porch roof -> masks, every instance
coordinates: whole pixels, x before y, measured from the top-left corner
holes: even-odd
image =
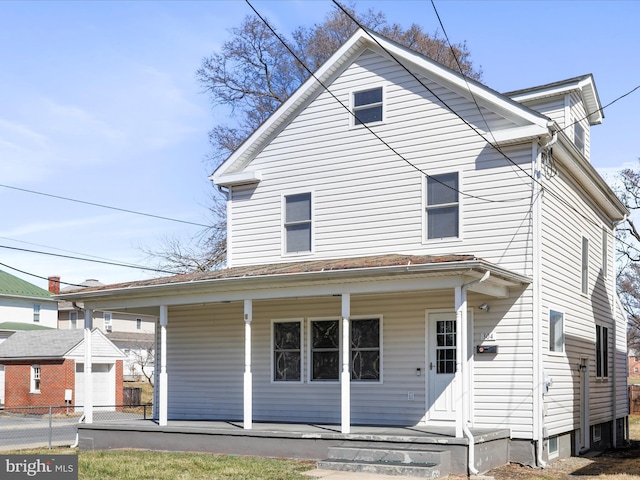
[[[243,299],[282,298],[287,296],[326,295],[345,293],[362,293],[383,291],[378,288],[369,289],[365,284],[385,282],[404,282],[402,288],[409,290],[444,288],[479,279],[489,271],[489,280],[483,284],[485,289],[493,287],[497,289],[493,296],[504,296],[508,289],[532,283],[530,278],[471,255],[413,255],[392,254],[375,256],[242,266],[206,272],[196,272],[167,277],[85,288],[57,295],[57,300],[83,301],[91,303],[90,308],[98,308],[104,305],[114,307],[119,303],[116,299],[129,300],[121,304],[140,307],[164,304],[180,304],[205,301],[230,301]]]

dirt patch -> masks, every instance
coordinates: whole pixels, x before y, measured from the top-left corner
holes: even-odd
[[[486,473],[487,476],[492,476],[497,480],[559,480],[564,479],[587,480],[640,480],[640,441],[634,439],[629,447],[610,451],[591,457],[572,457],[556,461],[543,469],[538,469],[517,464],[509,464],[492,470]]]

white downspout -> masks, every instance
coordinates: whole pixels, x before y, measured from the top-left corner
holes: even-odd
[[[456,296],[455,300],[457,311],[456,319],[460,318],[460,338],[459,340],[460,362],[462,406],[461,410],[462,430],[465,436],[468,440],[468,470],[474,475],[478,475],[479,471],[475,467],[475,440],[473,435],[468,426],[468,413],[470,410],[470,401],[467,394],[467,388],[469,385],[469,377],[467,369],[468,365],[468,335],[467,294],[466,294],[468,287],[486,281],[490,275],[490,271],[487,270],[482,278],[470,282],[462,285],[460,289],[456,288],[455,292]]]
[[[533,409],[532,413],[533,431],[533,440],[536,444],[536,464],[544,468],[547,464],[542,457],[544,441],[544,402],[542,390],[542,361],[541,288],[542,284],[541,279],[542,271],[541,267],[542,259],[541,249],[542,241],[542,192],[541,183],[542,154],[545,150],[551,155],[550,148],[557,140],[557,132],[553,131],[551,140],[543,146],[539,147],[534,143],[532,147],[534,160],[532,164],[533,175],[532,186],[532,271],[533,285],[532,300],[533,360]]]

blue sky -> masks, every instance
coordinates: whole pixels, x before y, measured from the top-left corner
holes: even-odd
[[[242,1],[51,1],[0,1],[0,184],[198,223],[209,223],[207,208],[210,192],[207,132],[225,113],[213,110],[194,79],[202,58],[216,50],[251,9]],[[483,82],[497,91],[508,91],[593,73],[603,106],[640,84],[640,62],[636,61],[640,38],[640,1],[436,1],[437,9],[452,42],[467,41],[474,63],[484,70]],[[140,247],[157,248],[165,237],[189,238],[200,232],[200,227],[88,206],[0,187],[0,246],[45,251],[68,255],[91,255],[118,262],[145,264]],[[640,154],[637,113],[640,109],[640,90],[606,109],[604,123],[592,129],[592,161],[599,170],[608,175],[624,166],[634,166]],[[144,271],[71,260],[0,248],[0,263],[40,276],[59,275],[66,282],[77,283],[91,277],[108,284],[149,277]],[[298,26],[313,24],[334,8],[330,1],[254,1],[254,6],[285,34]],[[357,1],[358,11],[370,8],[384,12],[390,20],[406,25],[416,21],[429,33],[440,29],[430,1],[399,1]],[[4,270],[45,288],[46,281],[0,266]]]

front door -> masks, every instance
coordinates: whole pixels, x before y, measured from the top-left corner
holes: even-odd
[[[427,333],[428,337],[427,370],[429,378],[427,384],[427,402],[428,420],[439,421],[456,420],[454,382],[456,368],[456,347],[457,343],[456,316],[455,312],[447,312],[445,313],[428,313],[428,326]]]

